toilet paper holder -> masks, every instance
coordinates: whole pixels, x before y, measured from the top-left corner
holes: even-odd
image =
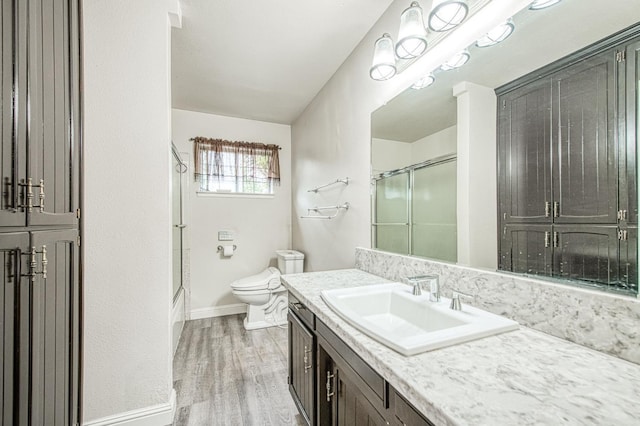
[[[217,248],[218,253],[219,252],[224,250],[223,246],[221,245],[220,244]],[[233,245],[233,249],[234,251],[238,248],[237,247],[236,245]]]

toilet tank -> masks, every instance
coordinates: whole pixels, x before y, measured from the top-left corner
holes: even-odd
[[[278,268],[283,275],[285,274],[302,273],[303,271],[304,254],[300,252],[293,250],[277,250],[276,252],[278,259]]]

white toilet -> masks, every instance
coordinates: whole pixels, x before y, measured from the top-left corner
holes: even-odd
[[[286,290],[280,282],[280,274],[302,273],[304,257],[302,253],[292,250],[277,250],[278,268],[270,267],[258,274],[237,280],[230,284],[233,294],[242,302],[247,304],[247,315],[244,321],[245,329],[250,330],[286,324],[287,320],[286,316],[288,303]]]

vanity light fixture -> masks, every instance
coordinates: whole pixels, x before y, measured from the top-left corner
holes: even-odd
[[[393,42],[391,37],[388,33],[384,33],[380,38],[376,40],[374,47],[374,54],[372,66],[370,69],[370,77],[374,80],[380,81],[387,80],[393,77],[397,73]]]
[[[419,90],[427,87],[431,85],[435,82],[435,77],[433,73],[429,73],[418,80],[411,86],[412,89]]]
[[[481,48],[486,47],[492,46],[499,43],[503,41],[507,38],[514,32],[515,26],[512,19],[510,19],[505,22],[501,24],[476,41],[476,46]]]
[[[405,59],[412,59],[420,56],[427,50],[427,32],[424,23],[422,9],[418,3],[414,0],[408,8],[403,11],[399,28],[398,41],[395,47],[395,52],[398,58]]]
[[[468,14],[469,10],[466,0],[433,0],[433,5],[428,20],[428,25],[431,30],[438,32],[451,30],[464,21]]]
[[[529,9],[532,10],[539,10],[550,7],[560,2],[562,0],[535,0],[530,4]]]
[[[460,67],[467,63],[470,58],[470,52],[466,49],[453,56],[443,64],[442,64],[440,68],[445,71],[455,69]]]

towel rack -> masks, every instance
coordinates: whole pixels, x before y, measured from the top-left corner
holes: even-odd
[[[331,186],[335,184],[341,183],[348,186],[350,179],[347,177],[343,179],[337,179],[334,181],[324,185],[319,186],[315,188],[309,190],[306,192],[312,192],[316,193],[321,189]]]
[[[299,218],[306,219],[331,219],[335,218],[339,214],[341,210],[348,210],[351,205],[347,202],[343,203],[345,204],[340,205],[321,207],[308,208],[308,213],[306,216],[302,216]],[[323,214],[312,215],[311,212],[319,213],[325,210],[335,210],[335,213],[331,215],[321,215]]]

